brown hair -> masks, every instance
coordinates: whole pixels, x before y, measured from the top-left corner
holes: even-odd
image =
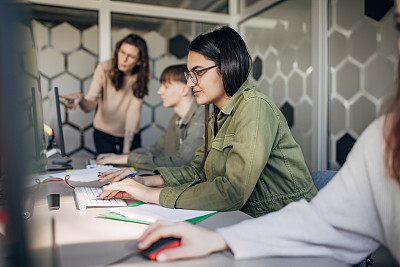
[[[390,176],[400,184],[400,80],[400,60],[399,62],[398,71],[397,94],[394,101],[387,112],[383,129],[384,129],[384,136],[386,144],[385,151],[385,161],[387,170]]]
[[[133,45],[139,49],[139,55],[138,64],[132,69],[131,74],[138,74],[137,82],[132,85],[132,91],[134,96],[141,98],[148,94],[149,72],[149,57],[148,52],[147,45],[144,39],[139,36],[135,34],[129,34],[124,38],[117,43],[115,49],[112,61],[112,67],[109,72],[109,76],[113,85],[115,86],[116,90],[120,90],[123,83],[124,73],[118,69],[118,53],[120,48],[123,43]]]
[[[180,64],[178,65],[172,65],[166,68],[162,73],[160,77],[160,83],[168,82],[170,81],[174,81],[181,82],[185,84],[187,83],[184,73],[184,72],[188,72],[187,66],[184,64]]]

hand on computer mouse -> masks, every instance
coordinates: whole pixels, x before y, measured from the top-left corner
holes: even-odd
[[[214,252],[224,250],[228,248],[226,243],[222,236],[217,232],[202,228],[186,222],[179,222],[159,221],[149,226],[149,227],[139,239],[138,249],[143,251],[149,248],[152,244],[161,239],[168,237],[173,237],[180,240],[180,246],[163,250],[155,256],[157,261],[168,261],[205,256]]]
[[[139,249],[140,254],[145,258],[148,259],[153,260],[157,260],[157,256],[163,251],[169,249],[175,248],[180,246],[181,245],[180,238],[168,237],[166,238],[162,238],[157,241],[153,243],[147,248],[143,250]]]

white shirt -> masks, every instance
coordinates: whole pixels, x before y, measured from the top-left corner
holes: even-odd
[[[273,256],[304,256],[331,257],[348,264],[354,264],[359,262],[382,244],[388,248],[400,264],[400,185],[387,175],[384,160],[385,145],[382,134],[384,116],[372,123],[359,138],[348,156],[345,164],[328,185],[323,188],[313,200],[309,203],[304,200],[290,204],[281,210],[256,219],[251,219],[233,226],[218,229],[230,247],[236,259]]]

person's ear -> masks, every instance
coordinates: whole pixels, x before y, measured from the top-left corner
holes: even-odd
[[[192,89],[187,86],[187,85],[182,83],[181,92],[183,96],[188,96],[186,95],[192,94]]]

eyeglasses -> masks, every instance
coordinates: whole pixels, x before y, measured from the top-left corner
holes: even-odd
[[[198,84],[198,75],[202,72],[218,66],[219,65],[213,65],[215,66],[208,67],[203,69],[197,70],[186,72],[184,72],[184,74],[186,78],[186,80],[190,80],[189,79],[194,83],[192,84],[196,85]]]

